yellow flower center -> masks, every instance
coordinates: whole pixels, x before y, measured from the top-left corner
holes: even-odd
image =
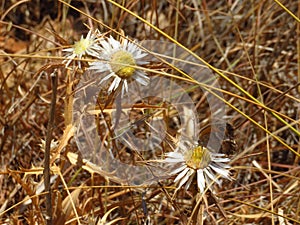
[[[136,66],[135,60],[131,54],[130,53],[123,50],[119,50],[112,55],[110,63],[111,67],[113,72],[123,79],[127,79],[131,77],[134,73],[135,72],[135,68],[131,66]]]
[[[211,158],[209,150],[207,148],[200,146],[197,147],[189,151],[185,154],[185,158],[187,166],[191,168],[196,170],[205,168],[206,167],[210,164],[211,160]]]
[[[85,52],[88,48],[90,45],[91,44],[89,39],[83,39],[79,41],[74,44],[74,52],[76,55],[80,55],[85,53]]]

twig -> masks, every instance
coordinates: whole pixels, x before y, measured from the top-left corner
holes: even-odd
[[[53,73],[50,74],[52,85],[52,94],[50,110],[49,116],[49,120],[47,128],[46,144],[45,149],[44,171],[44,179],[45,191],[47,192],[46,197],[46,224],[48,225],[52,225],[52,206],[51,199],[50,178],[50,147],[52,138],[52,134],[54,122],[55,112],[56,101],[57,89],[57,83],[56,68]]]

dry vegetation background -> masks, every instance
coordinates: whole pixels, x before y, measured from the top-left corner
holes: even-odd
[[[222,187],[216,187],[215,194],[219,207],[208,196],[208,202],[198,204],[195,192],[182,190],[174,195],[174,186],[171,180],[147,187],[128,187],[109,180],[103,174],[82,168],[82,164],[71,162],[67,152],[79,152],[69,130],[70,119],[66,117],[69,109],[70,87],[74,88],[77,80],[69,81],[69,73],[61,63],[62,49],[77,40],[89,31],[84,24],[97,28],[103,33],[111,31],[60,1],[42,0],[2,0],[0,7],[0,157],[0,224],[44,224],[45,207],[45,192],[37,193],[43,181],[44,149],[41,145],[46,136],[52,89],[50,75],[57,68],[58,88],[53,136],[60,143],[51,156],[53,169],[57,177],[52,185],[53,224],[100,224],[101,220],[112,221],[118,219],[114,224],[184,224],[189,220],[193,224],[300,224],[299,141],[298,121],[300,66],[300,30],[299,19],[292,17],[300,14],[300,1],[281,0],[285,9],[275,0],[250,1],[198,0],[178,1],[174,0],[164,1],[116,1],[154,25],[196,53],[237,85],[230,83],[218,75],[225,99],[234,107],[228,107],[227,119],[233,126],[238,147],[231,160],[233,181],[224,181]],[[68,3],[110,27],[138,40],[150,39],[167,40],[164,36],[108,1],[77,0]],[[198,107],[200,122],[205,119],[206,105],[201,103]],[[242,89],[261,103],[256,102],[240,90]],[[108,210],[118,207],[105,216]],[[226,218],[221,212],[220,207],[225,212]]]

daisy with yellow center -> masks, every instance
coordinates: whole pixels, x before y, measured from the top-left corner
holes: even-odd
[[[217,178],[217,174],[224,178],[231,179],[229,170],[230,166],[224,163],[229,162],[229,159],[224,157],[224,154],[215,153],[211,151],[205,147],[201,146],[193,145],[190,147],[181,144],[179,148],[174,151],[175,152],[166,153],[166,158],[164,162],[177,168],[173,170],[170,174],[173,175],[178,174],[174,181],[176,183],[178,183],[178,188],[182,187],[185,183],[185,189],[188,189],[193,180],[196,173],[197,177],[197,184],[199,189],[202,194],[206,187],[211,188],[213,181],[220,185],[220,182]]]
[[[82,35],[80,40],[74,43],[73,47],[65,49],[62,51],[69,53],[65,56],[66,58],[67,59],[62,62],[65,63],[67,68],[69,65],[75,58],[80,59],[85,55],[96,57],[100,54],[101,49],[97,42],[97,38],[95,34],[92,33],[92,30],[90,30],[85,38],[84,39]],[[79,60],[78,63],[79,68],[81,68],[81,64]],[[99,32],[98,30],[95,32]]]
[[[147,64],[143,59],[147,54],[142,52],[141,48],[140,48],[134,43],[129,42],[127,39],[124,39],[122,43],[116,40],[110,36],[109,38],[100,40],[102,50],[99,58],[101,61],[96,62],[92,63],[90,69],[95,70],[98,72],[107,72],[107,75],[102,79],[100,83],[102,83],[110,79],[110,78],[114,78],[107,92],[115,91],[121,84],[121,91],[123,97],[124,92],[128,92],[128,81],[134,80],[143,85],[147,85],[149,82],[149,77],[147,77],[146,73],[135,67]]]

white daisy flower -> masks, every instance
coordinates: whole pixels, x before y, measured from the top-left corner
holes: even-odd
[[[135,44],[130,42],[126,39],[121,43],[110,36],[110,38],[99,40],[102,47],[102,51],[100,57],[101,61],[96,62],[92,63],[90,69],[95,70],[98,72],[108,72],[108,74],[102,79],[100,83],[106,81],[111,78],[114,78],[107,92],[115,91],[121,84],[122,95],[123,97],[124,92],[128,92],[128,82],[132,79],[143,85],[147,85],[149,82],[149,77],[147,77],[146,73],[135,67],[148,63],[142,60],[147,54],[142,52],[142,49]]]
[[[207,185],[211,189],[212,181],[220,185],[220,181],[217,179],[217,175],[221,175],[223,177],[231,180],[229,170],[230,166],[224,163],[231,161],[223,156],[225,156],[224,154],[214,153],[209,150],[205,147],[193,145],[189,148],[181,144],[174,152],[166,153],[166,158],[164,162],[176,167],[170,174],[173,175],[178,174],[174,181],[176,183],[178,183],[178,189],[185,184],[185,189],[188,189],[193,180],[196,173],[197,175],[197,184],[199,188],[201,193],[203,193]]]
[[[97,42],[97,36],[91,32],[93,31],[91,30],[90,30],[85,38],[84,39],[82,35],[80,40],[74,43],[74,45],[70,48],[65,49],[62,51],[67,52],[66,56],[66,60],[63,61],[63,63],[66,63],[66,67],[76,58],[81,59],[85,55],[93,56],[94,57],[98,57],[100,53],[101,49]],[[78,63],[79,68],[81,68],[81,64],[79,60]]]

